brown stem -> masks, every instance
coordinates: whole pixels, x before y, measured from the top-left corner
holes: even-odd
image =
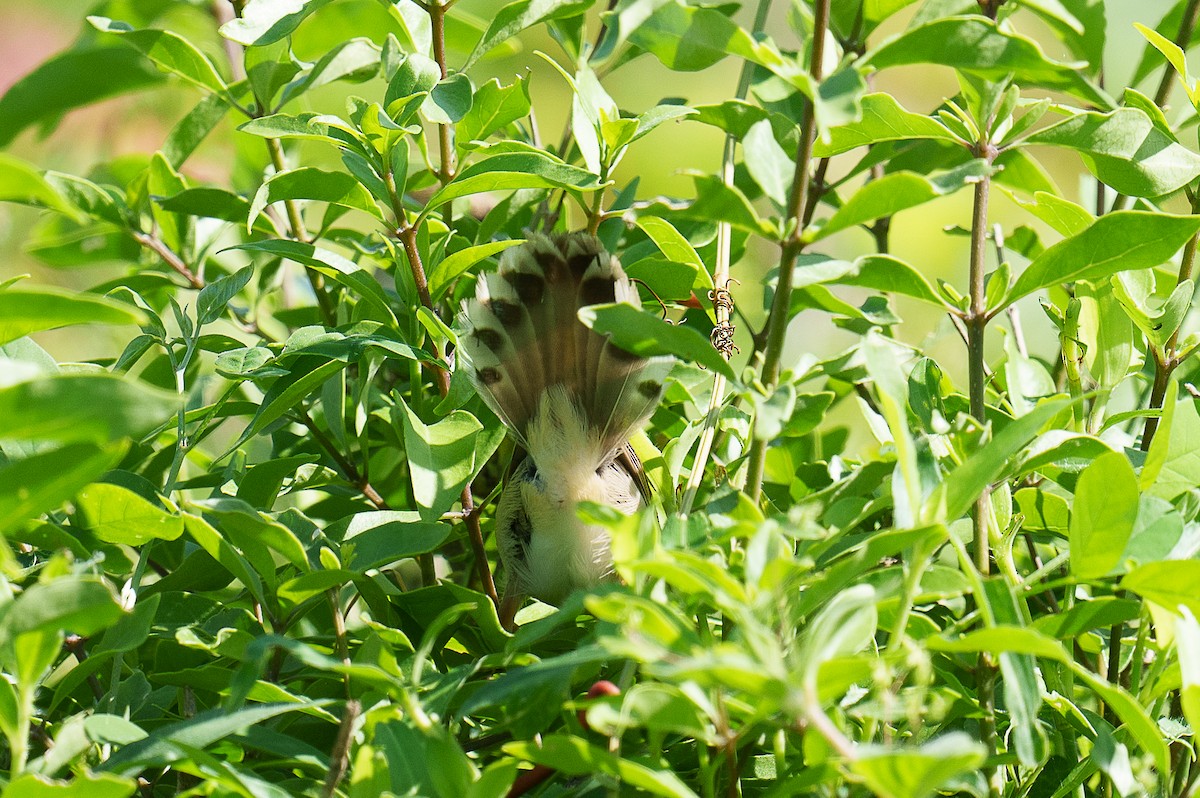
[[[185,279],[191,287],[197,290],[203,289],[206,283],[192,271],[182,259],[161,239],[156,236],[137,230],[131,230],[130,234],[138,243],[154,252],[171,268]]]
[[[329,439],[306,411],[302,409],[300,419],[316,441],[336,463],[346,479],[359,490],[368,501],[378,509],[383,510],[390,510],[390,506],[370,483],[362,475],[354,463],[341,453],[335,444]]]
[[[1186,53],[1200,14],[1200,0],[1189,0],[1184,10],[1174,42],[1178,46]],[[1165,105],[1171,93],[1174,82],[1174,71],[1170,64],[1166,64],[1163,76],[1154,96],[1155,105],[1161,107]]]
[[[448,75],[447,61],[445,47],[445,18],[448,7],[437,0],[432,0],[427,8],[431,23],[434,58],[439,67],[441,78],[445,79]],[[439,124],[438,129],[440,160],[437,176],[442,185],[453,179],[456,169],[455,156],[451,138],[451,125]]]
[[[323,786],[322,794],[323,798],[331,798],[336,794],[337,788],[348,771],[352,746],[354,727],[357,719],[361,713],[361,704],[356,700],[347,700],[343,717],[330,759],[330,769]]]
[[[791,229],[781,247],[777,284],[768,321],[761,382],[772,389],[778,381],[783,348],[789,321],[795,260],[808,242],[804,241],[802,214],[807,211],[812,183],[809,176],[816,126],[815,108],[811,102],[806,102],[803,111],[800,140],[785,221],[785,229]],[[819,82],[822,76],[824,42],[829,20],[830,0],[817,0],[814,4],[814,24],[812,38],[810,69],[813,79]],[[756,504],[760,498],[768,440],[755,436],[749,453],[746,492]]]

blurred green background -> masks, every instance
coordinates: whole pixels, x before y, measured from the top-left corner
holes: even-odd
[[[171,127],[201,95],[174,80],[159,87],[70,112],[48,134],[33,128],[22,133],[8,151],[43,167],[86,175],[96,164],[127,156],[145,156],[159,148]],[[87,0],[0,0],[0,92],[82,35],[95,35],[83,19],[96,4]],[[723,138],[714,128],[687,121],[663,126],[633,147],[615,177],[619,187],[638,177],[640,198],[664,194],[688,198],[693,186],[685,170],[718,171]],[[892,252],[928,275],[964,287],[967,268],[967,238],[946,233],[944,227],[969,224],[971,192],[963,191],[899,215],[892,223]],[[669,71],[647,55],[619,68],[605,79],[605,86],[624,110],[636,114],[666,97],[679,97],[692,104],[718,102],[732,96],[740,65],[730,58],[703,72],[682,74]],[[565,81],[533,51],[540,49],[566,64],[562,51],[544,30],[533,30],[499,55],[482,60],[470,73],[477,87],[493,75],[505,82],[528,70],[540,134],[545,141],[558,142],[571,105]],[[24,247],[41,214],[25,207],[0,204],[0,279],[27,273],[37,282],[84,290],[128,268],[128,264],[109,263],[52,270],[28,254]],[[381,42],[396,24],[379,0],[337,0],[307,19],[296,33],[293,46],[298,57],[313,60],[337,42],[359,35]],[[1132,26],[1134,20],[1154,27],[1172,5],[1168,0],[1107,2],[1106,86],[1118,98],[1142,52],[1145,42]],[[900,301],[901,337],[941,362],[958,384],[964,384],[964,345],[946,319]],[[958,90],[949,69],[897,68],[874,77],[874,90],[890,92],[908,109],[926,114]],[[235,142],[248,137],[229,135],[236,121],[232,117],[204,143],[183,170],[194,183],[228,186],[252,193],[259,174],[231,174]],[[128,330],[71,328],[35,336],[61,362],[114,357],[132,333]],[[807,310],[792,324],[787,364],[809,353],[818,356],[834,353],[851,341],[851,334],[834,326],[826,315]],[[185,34],[219,64],[227,64],[214,21],[215,4],[199,0],[172,10],[156,24]],[[762,277],[779,256],[775,248],[756,242],[733,272],[741,281],[734,295],[753,326],[764,317]],[[1064,196],[1093,208],[1096,186],[1077,158],[1057,149],[1044,165]],[[377,100],[385,89],[379,80],[364,84],[332,84],[305,96],[288,110],[342,113],[349,93]],[[1021,308],[1032,354],[1052,357],[1057,348],[1051,328],[1034,303]],[[835,236],[819,248],[825,254],[848,258],[872,250],[871,237],[861,229]],[[1038,39],[1051,57],[1070,61],[1066,51],[1034,15],[1018,10],[1019,30]],[[1043,230],[999,191],[992,192],[991,220],[1010,228],[1021,223]],[[797,46],[788,22],[789,2],[777,2],[767,31],[784,49]],[[460,0],[450,15],[469,15],[484,25],[502,4],[499,0]],[[871,45],[903,29],[920,6],[915,3],[888,21]],[[335,165],[331,150],[315,145],[300,154],[304,162]],[[1140,88],[1152,94],[1162,72],[1157,70]],[[831,169],[830,178],[854,162],[853,155]],[[595,9],[588,18],[592,39],[599,25]],[[737,16],[747,26],[753,9],[746,7]],[[452,48],[449,57],[452,66],[466,55]],[[251,157],[266,161],[259,145]],[[999,351],[1001,335],[989,341]]]

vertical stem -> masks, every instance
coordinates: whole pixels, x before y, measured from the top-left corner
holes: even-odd
[[[986,176],[975,185],[972,220],[969,277],[969,309],[964,320],[967,331],[970,412],[982,427],[986,427],[986,386],[985,331],[989,319],[986,302],[985,269],[988,209],[991,180]],[[979,723],[982,741],[989,754],[994,754],[996,748],[995,731],[995,690],[996,664],[989,654],[981,653],[977,659],[976,674],[977,695],[983,715]],[[989,526],[991,517],[990,490],[985,488],[972,509],[974,566],[981,577],[986,577],[991,569]],[[984,157],[990,165],[998,153],[990,142],[982,139],[975,149],[977,157]],[[998,771],[990,767],[985,770],[991,796],[999,796]],[[982,594],[978,600],[987,601]]]
[[[428,7],[431,23],[434,57],[439,67],[441,78],[445,79],[448,75],[447,61],[445,47],[445,18],[449,5],[433,0]],[[440,158],[438,174],[439,181],[444,184],[451,180],[456,172],[455,154],[451,139],[451,126],[444,124],[438,124],[438,131]]]
[[[1179,332],[1177,328],[1169,338],[1160,357],[1152,342],[1148,342],[1155,360],[1155,373],[1149,403],[1149,409],[1161,409],[1172,373],[1182,361],[1177,354]],[[1177,286],[1192,278],[1200,234],[1191,237],[1184,246],[1177,278]],[[1141,451],[1148,451],[1158,428],[1159,418],[1147,416],[1140,445]],[[1200,191],[1191,197],[1191,210],[1193,214],[1200,212]]]
[[[722,374],[715,374],[708,408],[704,421],[704,426],[698,441],[692,468],[680,506],[680,517],[686,517],[690,512],[696,495],[701,484],[714,439],[720,408],[724,398],[726,380]],[[719,222],[717,230],[717,244],[713,278],[716,290],[727,289],[729,284],[731,237],[731,227],[728,222]],[[722,182],[728,186],[733,186],[737,140],[731,135],[726,135],[722,161]],[[749,62],[744,62],[735,92],[735,99],[744,99],[747,94],[753,73]],[[771,0],[759,0],[752,29],[752,34],[762,30],[769,14]],[[713,301],[717,328],[728,325],[730,321],[730,307],[728,303]]]
[[[761,380],[769,389],[773,389],[778,381],[783,348],[789,321],[795,260],[807,243],[803,237],[802,215],[809,206],[810,183],[809,174],[816,129],[815,109],[811,102],[805,102],[801,125],[801,134],[787,210],[784,222],[788,237],[782,242],[777,285],[768,321]],[[829,20],[830,0],[815,0],[810,72],[815,82],[821,81],[824,45]],[[754,437],[749,454],[746,493],[756,503],[760,500],[767,445],[767,440]]]

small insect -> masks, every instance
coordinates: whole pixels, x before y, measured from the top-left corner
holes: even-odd
[[[525,244],[505,250],[497,271],[480,277],[475,298],[465,303],[460,341],[468,369],[486,402],[504,422],[526,455],[514,470],[498,501],[496,524],[498,548],[508,576],[500,613],[506,627],[527,595],[557,605],[573,592],[613,577],[608,531],[582,522],[576,515],[577,502],[604,503],[631,514],[645,501],[647,487],[640,463],[628,444],[631,437],[642,428],[662,397],[664,380],[674,361],[667,357],[646,358],[629,353],[578,321],[580,307],[622,301],[641,308],[639,295],[619,264],[591,234],[574,233],[550,237],[533,235]]]

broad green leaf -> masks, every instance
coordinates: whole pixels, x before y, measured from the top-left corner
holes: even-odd
[[[1105,215],[1081,232],[1051,247],[1038,256],[1017,279],[1005,303],[1009,304],[1036,291],[1056,284],[1080,280],[1096,281],[1122,271],[1154,267],[1169,260],[1200,227],[1200,216],[1178,216],[1136,211],[1122,211]]]
[[[96,774],[80,773],[69,781],[53,779],[39,774],[25,773],[8,784],[0,795],[4,798],[68,798],[73,795],[77,796],[85,795],[89,798],[129,798],[137,792],[139,784],[131,777],[120,777],[104,773]]]
[[[849,766],[850,771],[860,778],[876,795],[891,798],[925,798],[934,794],[953,780],[981,767],[988,756],[982,744],[962,732],[950,732],[914,748],[902,747],[864,746]]]
[[[1170,610],[1177,612],[1176,608],[1182,606],[1194,613],[1200,613],[1200,560],[1168,560],[1139,566],[1122,578],[1121,587]]]
[[[23,337],[33,332],[80,324],[140,325],[145,322],[145,316],[140,310],[132,306],[97,296],[46,289],[33,290],[17,288],[0,290],[0,345]]]
[[[426,116],[432,123],[454,125],[464,118],[473,106],[474,87],[469,77],[461,71],[439,81],[431,90],[429,100],[422,106]]]
[[[692,266],[696,271],[696,278],[693,287],[712,289],[713,285],[708,269],[690,242],[668,221],[662,218],[648,215],[639,215],[635,223],[655,244],[667,260]]]
[[[92,16],[87,19],[97,30],[119,35],[124,42],[146,56],[160,68],[178,76],[202,89],[216,93],[224,92],[226,86],[209,59],[192,44],[178,34],[164,30],[136,30],[130,25],[100,16]]]
[[[70,110],[95,103],[106,98],[141,90],[162,82],[164,76],[140,54],[122,45],[102,47],[87,47],[68,50],[44,62],[11,86],[0,100],[0,146],[6,146],[28,127],[48,123],[53,126]]]
[[[839,231],[908,209],[956,191],[966,185],[980,181],[993,171],[982,159],[974,159],[952,170],[925,175],[906,171],[891,173],[868,183],[854,193],[813,236],[814,241]]]
[[[579,318],[585,325],[601,334],[610,336],[613,343],[631,353],[647,358],[665,355],[672,355],[688,362],[692,362],[722,374],[731,381],[736,381],[737,377],[730,366],[705,337],[690,327],[673,325],[652,314],[625,303],[591,305],[579,310]]]
[[[419,513],[394,511],[376,511],[359,513],[330,525],[326,530],[329,536],[342,541],[341,553],[347,569],[361,573],[374,568],[381,568],[402,559],[434,551],[446,540],[451,530],[447,524],[422,521]]]
[[[280,101],[281,105],[306,92],[332,82],[343,80],[354,82],[362,81],[376,76],[379,70],[381,57],[380,48],[371,40],[364,38],[356,38],[339,44],[320,57],[312,66],[307,68],[294,80],[285,87]]]
[[[1175,402],[1176,388],[1171,388],[1164,401],[1164,413],[1143,469],[1141,485],[1143,491],[1150,495],[1171,501],[1200,484],[1200,416],[1197,412],[1195,401],[1190,397]]]
[[[994,22],[982,16],[962,16],[937,19],[909,29],[886,41],[863,57],[864,62],[880,70],[901,65],[935,63],[997,81],[1011,75],[1016,82],[1065,91],[1104,108],[1112,108],[1112,100],[1089,83],[1079,69],[1080,64],[1059,62],[1049,58],[1032,38],[1002,29]]]
[[[462,490],[481,468],[486,456],[477,462],[475,439],[483,430],[482,424],[467,411],[456,410],[446,417],[428,426],[402,400],[398,398],[398,420],[402,426],[405,448],[415,498],[421,510],[422,520],[435,521],[457,501]]]
[[[51,440],[63,442],[91,442],[102,443],[128,437],[136,438],[153,429],[178,409],[181,398],[137,381],[106,374],[80,373],[42,377],[22,382],[0,390],[0,418],[5,419],[3,437],[12,440]]]
[[[75,207],[31,165],[12,156],[0,152],[0,201],[13,202],[40,207],[56,211],[77,219],[81,219],[80,211]]]
[[[1081,474],[1077,483],[1070,525],[1071,571],[1082,579],[1093,579],[1105,576],[1119,565],[1138,516],[1139,491],[1133,467],[1122,452],[1107,452],[1096,458]]]
[[[1008,423],[1000,433],[951,472],[926,501],[923,515],[927,524],[937,520],[951,521],[961,517],[988,486],[1004,476],[1010,459],[1032,440],[1046,423],[1073,404],[1065,399],[1053,399],[1041,403],[1031,412]]]
[[[224,738],[288,712],[300,711],[309,706],[319,706],[324,702],[257,705],[229,712],[223,708],[217,708],[200,713],[192,718],[163,726],[146,738],[123,747],[96,768],[101,772],[114,772],[124,775],[134,775],[149,767],[163,766],[189,757],[192,751],[205,749]]]
[[[1153,274],[1148,271],[1118,273],[1110,279],[1112,294],[1124,309],[1127,316],[1153,344],[1161,348],[1175,335],[1189,310],[1194,292],[1194,282],[1189,279],[1178,283],[1167,300],[1156,310],[1151,309],[1151,297],[1155,290]]]
[[[531,151],[500,154],[485,158],[466,167],[450,182],[434,193],[423,212],[428,213],[453,199],[483,192],[516,189],[543,188],[560,188],[577,191],[591,191],[600,187],[597,177],[588,171],[565,163],[545,153]]]
[[[281,88],[296,76],[300,70],[300,65],[291,54],[290,44],[285,40],[271,45],[247,48],[244,53],[244,64],[248,82],[251,86],[259,108],[271,108],[275,97]]]
[[[328,4],[332,0],[249,0],[240,16],[223,25],[219,33],[226,38],[245,46],[264,45],[275,43],[292,33],[306,17]]]
[[[814,156],[827,157],[859,147],[887,141],[925,139],[955,143],[959,141],[942,123],[931,117],[913,113],[901,107],[890,94],[876,93],[863,96],[861,102],[861,119],[852,123],[829,128],[828,140],[818,140],[814,145]]]
[[[187,188],[187,182],[168,162],[162,153],[156,152],[151,158],[146,180],[146,190],[151,198],[158,196],[169,196],[179,193]],[[157,204],[151,204],[150,209],[154,225],[158,228],[159,236],[173,251],[184,251],[190,232],[190,220],[186,217],[167,211]]]
[[[481,261],[512,246],[524,243],[524,239],[510,239],[483,244],[462,249],[444,258],[433,267],[428,275],[430,295],[435,302],[441,299],[443,294],[459,276]]]
[[[539,764],[545,764],[566,775],[579,776],[598,772],[606,774],[637,790],[672,798],[699,798],[692,790],[671,770],[655,770],[645,765],[621,758],[578,737],[562,734],[545,737],[539,745],[533,743],[513,742],[504,745],[504,751],[509,755]]]
[[[78,443],[36,453],[18,460],[13,460],[0,467],[0,534],[41,514],[55,509],[74,496],[77,491],[100,477],[117,463],[121,454],[120,448],[105,448],[89,443]]]
[[[154,539],[174,540],[183,534],[183,522],[181,518],[170,514],[152,504],[137,494],[117,485],[106,483],[94,483],[78,492],[76,503],[87,519],[87,527],[101,540],[108,543],[136,546],[142,545]]]
[[[528,78],[518,76],[511,85],[503,86],[496,77],[483,84],[475,93],[470,109],[458,123],[456,129],[456,142],[461,147],[474,140],[483,140],[493,133],[511,123],[528,115],[531,107]]]
[[[383,215],[369,191],[351,175],[340,172],[330,172],[311,167],[303,167],[272,175],[260,187],[251,204],[247,223],[248,229],[252,228],[255,221],[268,205],[285,200],[314,200],[364,211],[381,220]]]
[[[1079,112],[1056,124],[1035,133],[1026,140],[1026,144],[1042,144],[1072,149],[1080,153],[1088,167],[1099,179],[1121,193],[1137,197],[1156,197],[1174,192],[1200,176],[1200,156],[1183,146],[1171,136],[1158,128],[1143,111],[1132,108],[1121,108],[1107,113],[1093,112]]]
[[[465,72],[480,58],[496,47],[525,29],[546,21],[565,19],[585,13],[591,4],[583,0],[517,0],[500,9],[491,20],[486,31],[464,63],[462,68]]]
[[[220,219],[225,221],[242,223],[248,218],[250,203],[242,197],[226,190],[210,187],[188,188],[171,196],[155,199],[156,203],[166,211],[201,217]]]
[[[694,265],[675,262],[658,257],[649,257],[624,266],[625,273],[632,280],[642,281],[659,299],[666,301],[674,301],[688,300],[693,294],[693,288],[697,282],[697,270]]]
[[[905,262],[888,255],[868,255],[859,258],[828,282],[832,284],[850,285],[905,295],[944,308],[944,302],[923,275],[912,266]]]
[[[161,147],[162,153],[174,169],[179,169],[200,144],[223,119],[231,107],[225,95],[211,94],[202,99],[189,113],[179,120],[167,136]],[[235,88],[230,91],[240,98],[242,92]]]
[[[806,629],[799,660],[803,665],[803,678],[805,683],[814,687],[821,664],[831,659],[859,653],[874,640],[878,622],[875,590],[869,585],[856,585],[840,592],[825,606]]]
[[[56,580],[32,585],[10,604],[0,623],[0,629],[9,640],[28,633],[65,631],[86,636],[94,634],[110,626],[123,616],[124,612],[112,587],[100,579],[61,577]]]

